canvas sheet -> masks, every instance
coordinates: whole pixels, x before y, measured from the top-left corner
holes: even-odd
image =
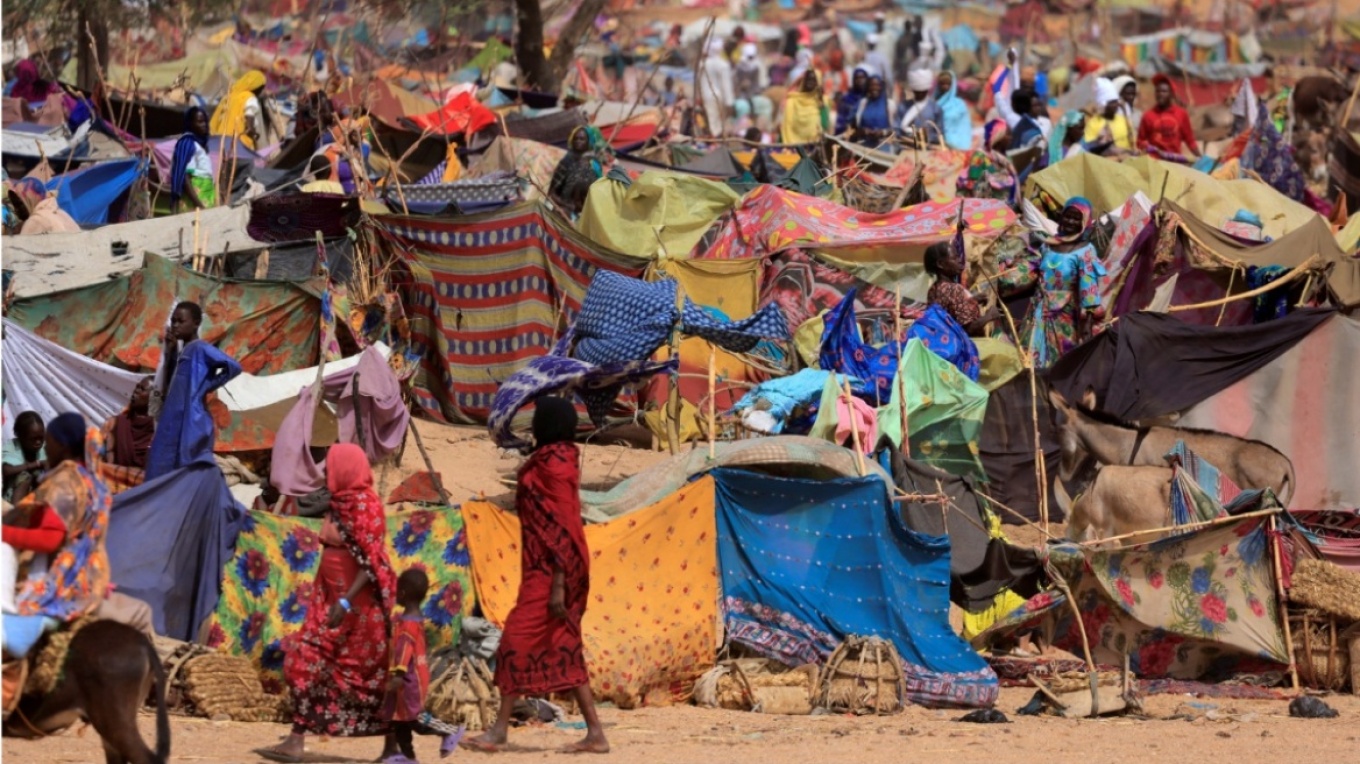
[[[524,180],[521,190],[524,199],[529,202],[544,200],[557,165],[566,153],[564,149],[527,139],[498,136],[476,162],[469,167],[466,177],[477,177],[495,172],[513,172]]]
[[[1268,541],[1267,518],[1255,517],[1120,551],[1082,552],[1073,545],[1053,550],[1054,560],[1070,585],[1088,635],[1094,660],[1102,665],[1120,665],[1128,652],[1132,669],[1140,678],[1215,679],[1240,671],[1278,670],[1289,659],[1281,629]],[[1080,635],[1063,595],[1052,590],[1038,595],[975,640],[974,644],[985,644],[992,636],[1034,626],[1053,629],[1055,646],[1081,652]]]
[[[41,337],[95,360],[132,369],[154,370],[159,360],[165,324],[175,303],[186,300],[200,303],[205,313],[199,336],[239,362],[245,371],[257,374],[276,373],[310,366],[317,360],[319,299],[295,283],[239,282],[206,276],[149,253],[143,268],[129,275],[84,288],[16,300],[7,317]]]
[[[853,290],[855,311],[860,320],[891,323],[897,300],[895,290],[875,285],[840,267],[833,261],[814,256],[801,249],[794,248],[772,256],[765,267],[759,300],[760,304],[779,303],[792,332],[818,315],[835,307]],[[923,297],[930,284],[925,282],[919,290]],[[812,357],[818,355],[814,346]],[[697,264],[705,261],[689,261]]]
[[[590,595],[582,627],[592,689],[598,697],[627,709],[642,704],[663,704],[687,698],[693,681],[713,665],[720,641],[717,605],[719,595],[713,479],[705,477],[624,518],[586,526],[586,541],[591,553]],[[464,504],[479,602],[488,620],[502,625],[517,600],[520,577],[520,529],[518,517],[483,501]]]
[[[950,474],[985,480],[986,475],[979,457],[979,441],[988,403],[988,392],[963,374],[952,364],[927,349],[920,340],[913,339],[908,341],[896,373],[906,384],[893,384],[889,403],[878,410],[879,436],[888,436],[899,448],[902,441],[902,394],[906,396],[908,440],[911,458],[928,464]]]
[[[908,699],[927,706],[990,707],[998,697],[998,679],[980,656],[949,627],[949,538],[926,536],[908,529],[888,498],[888,483],[876,476],[828,481],[782,478],[724,469],[714,472],[717,488],[718,548],[727,639],[787,665],[822,663],[849,635],[878,636],[893,642],[903,660]]]
[[[879,184],[901,188],[910,183],[918,168],[929,199],[937,200],[950,200],[956,198],[958,179],[967,166],[972,152],[952,149],[934,149],[923,152],[904,152],[893,167],[881,175],[868,174],[869,179]]]
[[[213,464],[189,465],[114,496],[106,542],[113,580],[118,591],[146,602],[152,609],[156,633],[176,639],[195,642],[201,625],[217,607],[222,586],[221,571],[230,558],[245,512],[231,494],[220,470]]]
[[[560,218],[536,205],[522,205],[492,213],[453,221],[397,216],[376,217],[381,234],[396,243],[409,277],[401,293],[410,320],[414,349],[423,359],[414,379],[415,398],[428,413],[443,421],[485,421],[499,385],[531,358],[547,354],[575,317],[595,272],[601,268],[638,276],[643,262],[598,250]]]
[[[767,258],[794,247],[834,254],[838,259],[862,262],[921,262],[925,249],[932,244],[948,241],[956,234],[960,204],[932,202],[884,214],[864,213],[831,201],[805,196],[764,184],[745,196],[740,205],[708,231],[691,255],[696,258],[729,259],[746,257]],[[996,239],[1016,220],[1016,216],[1002,201],[968,199],[962,205],[965,239]]]
[[[1315,211],[1288,198],[1266,185],[1254,180],[1217,181],[1190,167],[1142,157],[1117,162],[1087,153],[1083,153],[1031,175],[1026,185],[1026,198],[1042,191],[1060,206],[1073,196],[1084,196],[1093,203],[1097,215],[1116,210],[1136,191],[1142,191],[1149,199],[1173,201],[1210,225],[1221,225],[1243,208],[1261,214],[1265,235],[1279,238],[1318,217]]]
[[[1360,442],[1360,407],[1357,403],[1356,380],[1360,378],[1360,319],[1336,313],[1272,360],[1188,408],[1177,422],[1179,426],[1204,428],[1267,442],[1291,459],[1297,483],[1289,507],[1300,509],[1335,509],[1360,507],[1360,470],[1356,470],[1355,444]]]
[[[592,184],[578,224],[580,232],[604,248],[639,257],[682,257],[688,255],[703,234],[720,215],[736,206],[742,198],[725,184],[681,174],[659,171],[646,171],[628,186],[616,181]]]
[[[287,692],[283,684],[281,640],[302,628],[321,555],[319,532],[321,521],[253,511],[246,512],[234,554],[221,571],[222,595],[209,623],[205,645],[250,657],[258,668],[267,693]],[[397,576],[410,567],[423,567],[431,584],[423,611],[428,653],[457,644],[462,617],[472,614],[474,602],[468,545],[461,512],[455,507],[388,514],[386,548]]]

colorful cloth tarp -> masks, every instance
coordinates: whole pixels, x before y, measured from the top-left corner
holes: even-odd
[[[686,256],[716,218],[739,204],[741,197],[724,184],[685,174],[647,170],[629,185],[613,182],[592,185],[578,223],[578,229],[592,240],[609,249],[638,257]]]
[[[449,221],[410,217],[378,217],[382,235],[395,239],[402,247],[403,264],[410,274],[401,299],[410,314],[413,345],[423,359],[413,381],[415,398],[428,414],[444,421],[482,421],[488,416],[498,386],[531,358],[547,354],[574,319],[593,275],[602,268],[638,274],[644,262],[595,249],[562,219],[535,205],[521,205],[490,214]]]
[[[945,203],[931,202],[884,214],[863,213],[830,201],[802,195],[763,184],[743,198],[741,203],[710,230],[690,255],[696,258],[728,259],[742,257],[767,258],[792,247],[835,253],[839,258],[858,261],[919,262],[927,246],[952,239],[958,231],[959,213],[962,208],[965,239],[996,239],[1017,220],[1014,213],[1004,202],[972,199]]]
[[[1050,547],[1052,560],[1066,578],[1079,609],[1096,663],[1120,666],[1128,653],[1132,670],[1141,678],[1211,679],[1278,668],[1289,659],[1279,619],[1266,518],[1255,517],[1195,531],[1159,542],[1112,551],[1080,551],[1076,546]],[[998,635],[1038,626],[1052,630],[1055,647],[1080,651],[1081,638],[1063,594],[1053,591],[1038,595],[973,641],[983,645]]]
[[[408,121],[423,131],[429,131],[441,135],[455,135],[462,134],[471,135],[496,122],[496,114],[479,102],[471,92],[463,92],[455,96],[438,109],[430,113],[406,117]]]
[[[269,282],[237,282],[205,276],[158,256],[147,254],[144,267],[126,276],[87,287],[16,300],[6,317],[42,337],[94,360],[131,369],[156,369],[160,357],[166,317],[176,301],[194,301],[203,307],[205,315],[199,336],[239,362],[245,372],[270,374],[308,366],[316,363],[319,299],[297,284]]]
[[[930,304],[922,316],[912,323],[903,340],[918,339],[933,353],[952,364],[972,381],[977,381],[981,370],[980,357],[976,345],[961,325],[939,304]]]
[[[991,706],[998,697],[998,681],[991,669],[949,626],[949,538],[925,536],[907,528],[889,500],[885,481],[878,476],[825,481],[773,477],[748,472],[723,469],[715,471],[719,558],[727,639],[787,665],[820,664],[849,635],[878,636],[892,642],[903,659],[908,699],[927,706]]]
[[[748,317],[737,321],[727,322],[717,321],[687,298],[682,309],[677,310],[677,281],[671,280],[649,283],[602,270],[593,279],[574,326],[577,341],[573,352],[577,357],[595,364],[617,363],[648,358],[667,341],[678,320],[680,332],[703,338],[731,352],[748,352],[764,339],[786,340],[790,338],[787,324],[778,305],[770,304]]]
[[[47,192],[56,194],[58,205],[82,226],[99,226],[110,222],[109,213],[116,203],[146,171],[147,163],[139,158],[104,162],[58,176],[47,183]]]
[[[868,395],[877,402],[888,400],[898,364],[901,342],[895,336],[878,348],[861,339],[855,308],[855,289],[848,292],[838,305],[825,315],[819,363],[822,369],[843,373],[858,381],[853,386],[859,393]]]
[[[283,685],[281,640],[299,630],[305,618],[321,556],[320,521],[252,511],[245,515],[233,558],[221,570],[222,594],[207,629],[206,646],[249,657],[259,669],[266,692],[278,694],[287,691]],[[461,514],[456,507],[388,514],[386,528],[387,552],[397,575],[409,568],[420,566],[429,577],[429,592],[423,610],[428,653],[457,644],[462,617],[471,614],[474,605],[468,544]]]
[[[713,479],[704,477],[623,518],[585,527],[590,555],[590,593],[582,627],[593,692],[623,708],[675,702],[687,697],[693,681],[712,665],[720,642],[717,627],[718,579]],[[520,577],[519,522],[517,517],[486,502],[470,502],[464,506],[479,604],[489,620],[502,625],[517,600]]]
[[[500,448],[525,448],[530,444],[512,431],[516,415],[537,397],[544,394],[579,395],[586,404],[588,413],[596,426],[603,426],[608,412],[624,385],[635,385],[656,374],[675,370],[675,361],[656,362],[645,360],[614,363],[597,366],[579,360],[552,354],[534,359],[510,376],[499,388],[493,400],[488,425],[493,440]]]
[[[900,448],[902,440],[901,395],[906,394],[909,458],[921,461],[951,474],[985,480],[987,476],[979,457],[979,444],[989,398],[987,391],[962,373],[954,366],[926,348],[919,340],[912,339],[907,342],[897,373],[906,384],[893,386],[888,404],[878,410],[879,432]]]
[[[222,588],[223,568],[231,558],[245,511],[233,497],[217,465],[197,463],[121,492],[113,498],[107,542],[113,583],[119,592],[146,602],[151,607],[156,633],[178,640],[196,641],[200,625],[215,611]]]

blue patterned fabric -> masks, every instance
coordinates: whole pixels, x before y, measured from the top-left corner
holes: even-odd
[[[877,348],[863,341],[859,334],[854,303],[857,289],[850,289],[840,303],[825,315],[819,362],[821,368],[843,373],[859,381],[851,386],[855,393],[866,396],[872,401],[885,403],[890,399],[902,344],[891,341]]]
[[[620,363],[648,358],[666,342],[678,318],[682,320],[681,333],[701,337],[731,352],[744,353],[753,349],[763,339],[789,340],[790,336],[787,322],[778,304],[770,303],[746,319],[728,322],[713,318],[701,307],[686,299],[681,313],[676,310],[677,282],[670,280],[649,283],[608,271],[599,271],[592,281],[574,325],[577,341],[574,356],[593,364]]]
[[[908,699],[926,706],[989,707],[998,696],[998,678],[982,659],[949,625],[949,538],[928,536],[909,530],[889,499],[887,484],[879,476],[825,481],[774,477],[739,470],[715,469],[719,561],[727,639],[787,665],[821,663],[850,635],[877,636],[891,641],[903,659]]]
[[[932,352],[951,363],[972,381],[977,382],[980,372],[980,356],[975,344],[961,325],[940,305],[931,303],[927,308],[923,316],[915,321],[906,334],[904,341],[919,339]]]
[[[206,341],[196,340],[186,345],[176,362],[172,379],[164,401],[148,455],[146,474],[147,482],[193,463],[214,463],[213,451],[215,432],[213,419],[204,402],[204,395],[221,387],[241,373],[242,369],[237,362]]]
[[[1290,290],[1287,285],[1258,294],[1253,300],[1253,323],[1262,323],[1281,318],[1288,314]],[[1273,265],[1265,266],[1248,266],[1246,276],[1249,289],[1253,291],[1269,284],[1283,276],[1289,270],[1283,266]]]
[[[510,376],[497,390],[488,421],[488,428],[496,445],[502,448],[524,449],[530,444],[511,430],[517,412],[541,394],[578,394],[586,405],[588,414],[597,426],[604,425],[606,415],[624,385],[636,384],[655,374],[675,370],[677,361],[654,362],[647,360],[613,363],[596,366],[586,362],[556,354],[536,358]]]
[[[1281,193],[1296,201],[1303,201],[1307,189],[1305,178],[1293,155],[1293,150],[1276,128],[1264,103],[1261,102],[1254,130],[1242,155],[1240,162],[1242,169],[1256,172],[1263,181]]]

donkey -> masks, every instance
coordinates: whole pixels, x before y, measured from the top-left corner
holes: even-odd
[[[1059,437],[1061,448],[1060,477],[1068,480],[1086,459],[1091,458],[1103,465],[1149,466],[1166,467],[1165,456],[1179,440],[1243,489],[1271,489],[1286,508],[1296,486],[1293,465],[1285,455],[1267,444],[1222,433],[1196,429],[1160,426],[1133,427],[1113,420],[1105,421],[1093,411],[1094,395],[1088,390],[1085,408],[1072,405],[1057,390],[1050,390],[1049,397],[1055,411],[1062,414]]]
[[[1106,465],[1099,468],[1093,481],[1071,504],[1067,529],[1068,538],[1078,542],[1095,541],[1170,525],[1170,490],[1173,471],[1168,467]],[[1143,534],[1124,539],[1123,544],[1133,544],[1152,541],[1163,534]],[[1054,487],[1061,490],[1061,480]]]
[[[102,739],[106,764],[166,764],[170,754],[170,727],[166,705],[166,679],[164,669],[152,643],[141,632],[118,622],[101,620],[84,627],[71,639],[63,678],[55,689],[45,697],[23,700],[15,715],[25,720],[23,724],[13,724],[13,715],[4,733],[22,737],[36,737],[54,733],[83,718],[91,724]],[[156,707],[156,748],[154,752],[146,746],[137,728],[137,712],[154,686]]]

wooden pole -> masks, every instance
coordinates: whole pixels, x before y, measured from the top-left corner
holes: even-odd
[[[709,449],[709,460],[713,461],[716,457],[716,446],[715,442],[716,434],[716,345],[710,344],[710,350],[708,366],[708,410],[707,414]]]
[[[1289,618],[1286,594],[1284,588],[1281,564],[1280,541],[1277,537],[1277,519],[1273,514],[1269,521],[1269,537],[1272,550],[1273,570],[1276,588],[1288,657],[1292,688],[1296,691],[1300,689],[1296,658],[1292,635],[1292,629]]]
[[[191,263],[194,270],[200,270],[202,265],[201,260],[200,232],[201,226],[201,208],[196,207],[194,212],[193,233],[193,250]]]
[[[902,364],[902,354],[906,351],[902,341],[903,334],[901,314],[902,306],[901,286],[899,282],[896,286],[896,296],[894,317],[895,323],[895,340],[898,344],[899,354],[895,381],[898,392],[901,436],[898,450],[910,457],[908,404]]]
[[[850,420],[852,435],[852,444],[851,449],[854,455],[858,474],[862,477],[866,472],[863,455],[860,446],[860,435],[857,420],[854,415],[853,398],[847,377],[842,383],[843,395],[846,401]]]
[[[676,288],[676,312],[677,318],[671,330],[671,336],[669,345],[670,357],[677,361],[677,371],[669,376],[669,384],[666,423],[668,447],[672,455],[678,454],[680,447],[680,419],[682,410],[679,390],[680,376],[678,367],[680,351],[680,316],[683,311],[685,297],[683,287],[677,279]]]
[[[1120,541],[1139,536],[1172,532],[1185,532],[1250,518],[1275,515],[1281,510],[1275,509],[1257,510],[1257,511],[1216,518],[1210,520],[1141,530],[1104,538],[1081,542],[1080,546],[1088,546],[1115,541]]]
[[[420,454],[444,505],[451,506],[450,498],[442,483],[441,478],[434,468],[432,461],[424,445],[420,434],[415,424],[415,420],[412,416],[408,421],[409,430],[414,436]]]

